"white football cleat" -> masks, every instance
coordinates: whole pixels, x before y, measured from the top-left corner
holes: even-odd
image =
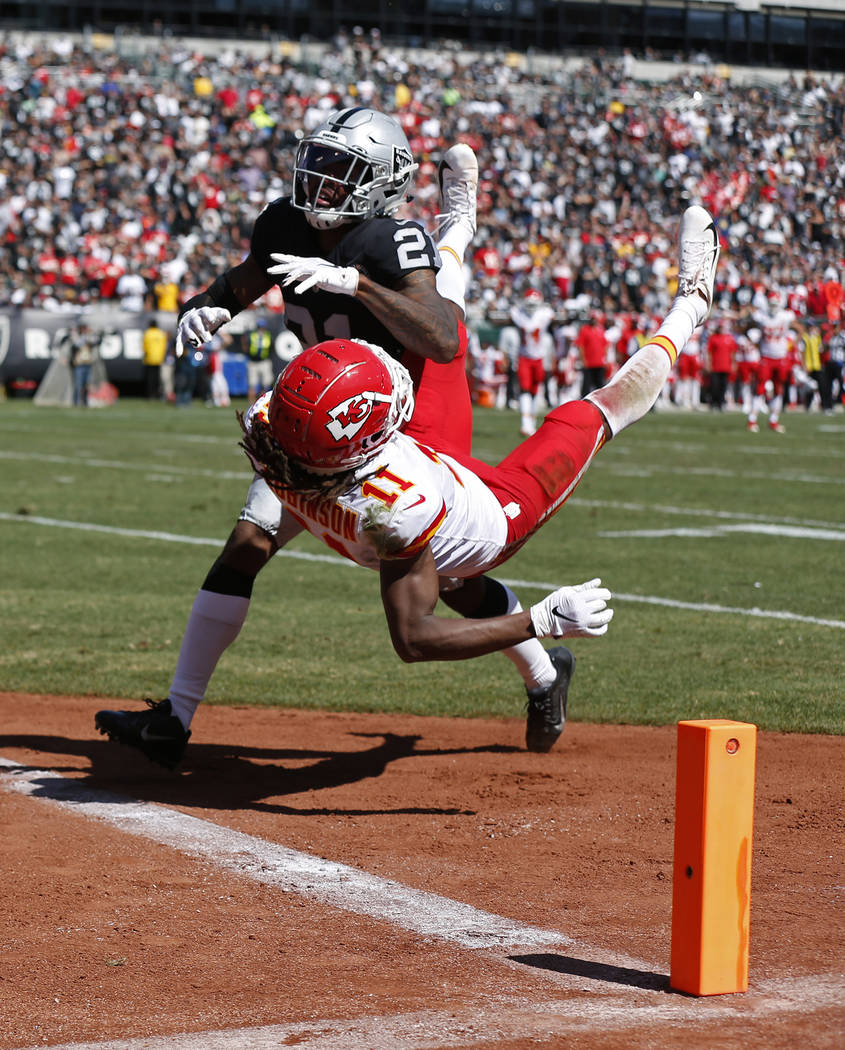
[[[694,205],[686,209],[681,219],[679,230],[679,263],[677,296],[688,297],[697,294],[704,300],[706,306],[697,323],[702,323],[708,315],[713,304],[715,277],[720,248],[718,232],[714,220],[702,206]]]
[[[441,237],[456,222],[466,223],[473,237],[476,231],[477,194],[479,171],[477,159],[471,147],[463,143],[458,143],[447,150],[441,159],[438,169],[438,176],[443,212],[437,215],[437,236]]]

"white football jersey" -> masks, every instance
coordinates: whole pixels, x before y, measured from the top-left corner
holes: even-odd
[[[494,564],[506,544],[508,527],[504,510],[494,495],[474,473],[445,454],[435,452],[403,434],[397,432],[373,461],[360,468],[349,488],[337,497],[326,499],[283,489],[273,489],[284,506],[306,529],[332,549],[362,566],[377,569],[380,559],[411,557],[430,544],[439,575],[464,578],[484,572]],[[246,418],[248,427],[258,411],[266,415],[269,393],[254,403]]]
[[[522,332],[523,342],[520,353],[527,358],[542,360],[546,357],[548,350],[548,342],[546,338],[546,334],[554,318],[554,310],[546,304],[542,304],[532,310],[527,311],[517,306],[513,307],[511,314],[512,319]]]
[[[737,362],[746,362],[756,364],[760,359],[760,352],[757,343],[748,335],[739,334],[737,338],[737,348],[735,358]]]
[[[763,357],[775,359],[781,359],[787,356],[790,348],[791,334],[791,328],[796,316],[791,310],[783,309],[777,309],[772,313],[760,311],[753,316],[761,330],[760,351]]]

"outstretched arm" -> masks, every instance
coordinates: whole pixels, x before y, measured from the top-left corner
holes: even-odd
[[[209,341],[215,332],[272,287],[273,282],[251,254],[244,261],[216,278],[208,288],[194,296],[185,303],[179,315],[175,351],[177,357],[181,357],[187,346],[198,347]]]
[[[434,612],[439,593],[439,578],[430,546],[413,558],[380,561],[382,599],[394,648],[404,662],[466,659],[505,649],[535,636],[528,611],[486,619],[455,619],[436,616]]]
[[[439,578],[431,548],[427,546],[413,558],[380,561],[382,599],[394,648],[404,662],[466,659],[509,648],[530,638],[597,637],[606,633],[614,612],[607,605],[612,595],[597,578],[579,585],[561,587],[527,610],[507,615],[482,619],[454,619],[435,616],[434,612],[439,592]]]
[[[357,298],[391,333],[405,349],[422,357],[441,363],[447,363],[455,357],[459,348],[458,328],[454,309],[449,301],[441,297],[437,291],[434,270],[418,270],[407,276],[395,290],[376,283],[364,275],[359,276]]]
[[[308,258],[281,253],[270,253],[274,264],[267,269],[268,275],[278,278],[283,286],[293,285],[296,293],[300,294],[312,288],[357,298],[388,330],[405,349],[419,356],[440,363],[449,363],[459,352],[459,336],[456,309],[452,302],[441,297],[436,288],[436,275],[433,269],[421,268],[407,275],[393,289],[378,283],[351,266],[337,266],[319,257]]]
[[[180,313],[180,317],[190,310],[205,307],[224,308],[233,316],[252,303],[271,288],[275,282],[265,272],[253,255],[249,254],[244,261],[217,277],[209,287],[191,298],[184,304]]]

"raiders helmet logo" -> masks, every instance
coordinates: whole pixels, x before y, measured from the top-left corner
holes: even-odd
[[[364,391],[345,400],[326,413],[330,421],[325,425],[334,440],[338,442],[351,439],[358,433],[369,417],[376,402],[390,403],[391,396],[371,391]]]
[[[393,167],[394,173],[400,173],[413,166],[413,157],[409,150],[403,147],[394,145],[393,150]]]

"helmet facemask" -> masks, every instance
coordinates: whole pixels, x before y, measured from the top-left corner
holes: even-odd
[[[294,176],[293,193],[294,206],[305,211],[308,221],[317,228],[327,229],[355,219],[369,208],[367,194],[361,187],[370,185],[374,179],[372,165],[344,150],[335,149],[315,143],[305,143],[298,149]]]
[[[294,171],[292,200],[295,207],[305,212],[308,222],[317,229],[330,229],[346,223],[392,213],[406,200],[416,168],[404,132],[396,120],[378,112],[362,108],[338,112],[303,140],[297,151]]]

